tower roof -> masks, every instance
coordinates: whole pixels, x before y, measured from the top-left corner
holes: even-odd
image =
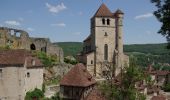
[[[93,78],[90,74],[86,69],[84,65],[82,64],[76,64],[78,65],[74,65],[76,66],[74,67],[65,75],[64,76],[60,83],[60,85],[68,86],[72,86],[85,87],[92,85],[96,83],[95,79],[93,79]]]
[[[99,8],[95,14],[94,17],[112,17],[113,15],[111,11],[107,8],[107,6],[103,3]]]
[[[119,8],[115,13],[116,14],[124,14],[123,11],[122,12]]]

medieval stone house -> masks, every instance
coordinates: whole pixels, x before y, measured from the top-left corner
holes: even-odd
[[[47,53],[48,54],[56,55],[58,59],[58,61],[63,62],[63,50],[59,47],[57,45],[53,45],[48,38],[39,38],[29,37],[29,35],[26,31],[22,30],[15,29],[11,28],[4,27],[0,27],[0,47],[3,47],[8,46],[13,49],[18,49],[35,50],[42,51]]]
[[[115,74],[118,75],[118,73],[120,73],[121,68],[128,64],[128,56],[124,55],[123,50],[123,26],[123,17],[124,13],[120,10],[117,10],[117,11],[113,13],[107,8],[105,4],[102,4],[99,8],[95,14],[91,19],[91,34],[84,40],[83,47],[83,51],[77,56],[79,61],[80,62],[84,63],[86,66],[88,71],[93,75],[97,77],[101,77],[104,76],[104,75],[107,70],[108,69],[104,67],[104,63],[110,63],[117,67],[116,68]]]
[[[60,83],[60,91],[61,97],[65,100],[85,100],[85,99],[87,96],[93,89],[96,83],[96,82],[87,70],[83,64],[77,64],[76,66],[75,64],[75,68],[74,66],[66,75],[65,74]]]
[[[39,59],[35,57],[33,57],[31,53],[25,50],[3,50],[5,51],[0,51],[0,100],[24,100],[26,93],[27,92],[36,88],[42,89],[43,79],[43,66]]]

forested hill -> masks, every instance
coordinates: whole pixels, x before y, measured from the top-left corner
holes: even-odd
[[[167,50],[166,47],[166,43],[162,43],[160,44],[138,44],[128,45],[124,45],[124,52],[129,53],[142,53],[147,54],[158,55],[169,54],[170,52],[170,50]],[[62,48],[63,48],[65,56],[71,55],[74,56],[82,50],[82,46],[83,46],[82,42],[60,42],[56,43],[53,43],[58,45]]]

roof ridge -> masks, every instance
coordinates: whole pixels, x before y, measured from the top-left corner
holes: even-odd
[[[113,17],[113,14],[109,9],[104,3],[102,3],[98,10],[96,12],[94,16],[95,17]]]

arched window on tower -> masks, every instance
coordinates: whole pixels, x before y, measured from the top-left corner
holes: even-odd
[[[102,22],[102,24],[105,25],[105,19],[103,17]]]
[[[106,43],[104,46],[104,60],[108,60],[108,45]]]
[[[107,25],[110,25],[110,19],[107,19]]]

